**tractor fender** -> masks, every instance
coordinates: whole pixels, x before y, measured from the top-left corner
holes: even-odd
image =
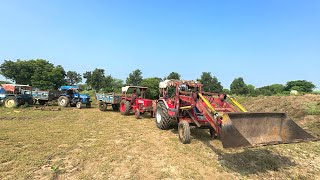
[[[169,116],[173,117],[177,117],[178,115],[179,110],[178,112],[178,110],[174,108],[170,108],[167,103],[164,99],[159,99],[158,102],[161,101],[164,103],[168,111]]]
[[[169,109],[169,107],[166,101],[162,99],[159,99],[158,102],[161,101],[165,104],[166,108]]]

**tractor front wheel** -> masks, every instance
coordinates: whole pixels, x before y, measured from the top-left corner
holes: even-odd
[[[4,103],[5,107],[9,108],[13,108],[18,106],[18,103],[15,97],[7,97],[4,101]]]
[[[29,106],[33,105],[34,103],[34,101],[32,97],[28,99],[27,102]]]
[[[139,109],[136,109],[135,112],[135,118],[138,119],[140,118],[140,113]]]
[[[189,144],[191,142],[190,133],[190,127],[188,122],[186,121],[180,121],[178,125],[179,140],[184,144]]]
[[[125,100],[122,100],[120,103],[120,111],[122,115],[129,115],[131,107],[130,102]]]
[[[46,101],[42,100],[38,100],[39,104],[41,105],[45,105],[46,103]]]
[[[210,135],[210,136],[212,139],[216,139],[217,137],[217,135],[214,129],[212,128],[209,129]]]
[[[68,106],[69,102],[69,98],[64,96],[62,96],[58,98],[58,102],[59,106],[66,107]]]
[[[80,109],[82,108],[82,102],[77,102],[76,105],[77,108]]]
[[[99,102],[99,107],[100,111],[106,111],[107,109],[107,104],[104,102]]]

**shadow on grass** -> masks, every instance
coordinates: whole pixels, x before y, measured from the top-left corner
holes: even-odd
[[[264,173],[268,171],[278,171],[280,170],[297,165],[292,161],[288,158],[290,157],[282,156],[269,150],[264,147],[256,148],[248,148],[228,150],[215,147],[211,144],[212,139],[209,134],[209,131],[205,129],[191,129],[192,140],[199,140],[212,150],[212,151],[218,155],[218,160],[222,166],[230,170],[238,173],[242,175],[247,175],[260,173]],[[178,134],[177,129],[173,129],[172,132]]]

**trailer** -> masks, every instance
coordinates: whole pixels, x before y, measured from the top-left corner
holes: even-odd
[[[39,103],[40,105],[44,105],[48,103],[48,102],[57,101],[58,99],[62,93],[61,91],[57,90],[51,90],[43,91],[39,90],[35,89],[37,90],[32,90],[32,95],[34,104]]]
[[[99,104],[99,109],[102,111],[106,111],[108,108],[108,106],[111,106],[114,111],[118,111],[120,106],[121,96],[122,95],[115,95],[117,94],[113,92],[111,93],[96,93],[95,95],[97,100]]]

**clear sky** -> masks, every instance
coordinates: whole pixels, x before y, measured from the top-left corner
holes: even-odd
[[[305,79],[314,83],[320,88],[320,0],[237,0],[229,1],[161,0],[157,1],[153,0],[93,0],[89,1],[75,0],[12,0],[8,1],[2,0],[0,4],[0,63],[6,60],[43,58],[57,65],[61,65],[67,70],[74,70],[80,73],[102,67],[107,73],[117,78],[125,79],[131,71],[138,68],[142,70],[144,77],[163,77],[174,71],[180,72],[183,79],[197,79],[203,71],[212,72],[227,89],[233,79],[240,76],[244,78],[245,82],[258,87],[275,83],[285,83],[290,80]]]

